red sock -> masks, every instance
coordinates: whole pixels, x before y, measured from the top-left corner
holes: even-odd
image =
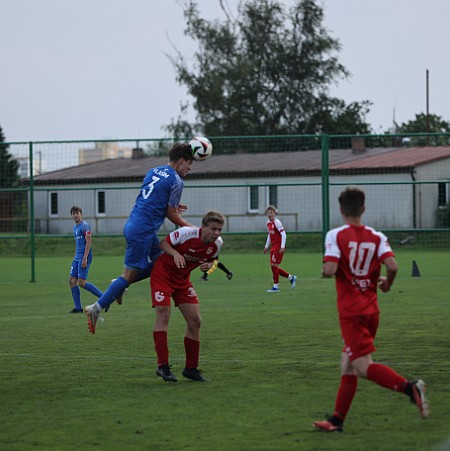
[[[390,368],[386,366],[381,364],[376,364],[374,363],[368,366],[367,373],[367,379],[372,381],[383,387],[388,388],[394,391],[403,392],[405,384],[407,383],[407,379],[400,375]]]
[[[154,331],[153,336],[158,362],[158,366],[168,363],[169,356],[168,343],[167,335],[167,331]]]
[[[185,368],[197,368],[198,366],[199,358],[200,342],[185,336],[184,339],[184,343],[186,355],[186,361]]]
[[[288,278],[289,277],[289,273],[288,273],[284,270],[282,268],[278,267],[279,275],[285,278]]]
[[[339,419],[344,420],[350,408],[352,401],[357,390],[358,382],[357,376],[353,375],[341,375],[341,381],[335,403],[335,407],[334,416],[338,417]]]
[[[275,266],[271,266],[271,269],[273,274],[273,278],[274,284],[278,284],[279,282],[279,268]]]

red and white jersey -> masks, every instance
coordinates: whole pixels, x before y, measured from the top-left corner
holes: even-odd
[[[335,276],[336,282],[338,314],[341,318],[345,317],[374,314],[379,312],[377,297],[377,284],[381,269],[381,263],[388,257],[395,256],[385,235],[367,226],[344,225],[329,231],[326,236],[324,262],[329,261],[338,263],[338,268]]]
[[[268,248],[271,244],[271,251],[279,250],[281,248],[285,248],[286,242],[286,233],[283,226],[281,222],[278,218],[274,218],[274,220],[269,220],[266,224],[268,232],[267,240],[265,247]]]
[[[190,272],[205,262],[212,261],[219,255],[223,242],[220,236],[215,242],[206,244],[201,239],[201,229],[196,227],[182,227],[168,234],[165,240],[183,256],[186,262],[186,268],[177,268],[172,257],[164,253],[157,259],[153,267],[151,278],[156,277],[161,270],[165,274],[170,273],[170,276],[178,280],[189,279]]]

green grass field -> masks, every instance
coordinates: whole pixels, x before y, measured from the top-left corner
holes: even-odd
[[[152,338],[153,312],[150,306],[148,281],[140,282],[129,289],[122,306],[114,305],[98,325],[95,336],[88,333],[84,315],[67,315],[72,305],[67,279],[71,256],[39,258],[36,265],[36,283],[29,283],[29,259],[1,258],[0,337],[0,450],[337,450],[450,450],[450,294],[450,254],[446,252],[404,252],[397,254],[401,270],[392,292],[380,295],[382,315],[374,360],[389,365],[408,378],[422,377],[427,383],[431,409],[430,419],[422,420],[416,407],[403,395],[391,392],[367,381],[361,381],[342,435],[315,432],[310,423],[332,412],[339,379],[340,338],[335,303],[334,281],[320,278],[321,257],[319,253],[287,253],[282,266],[301,275],[297,287],[291,291],[286,280],[281,281],[282,293],[270,294],[264,291],[272,285],[268,257],[260,253],[223,253],[221,260],[236,273],[231,281],[218,269],[206,283],[198,282],[200,272],[193,273],[193,280],[200,298],[203,321],[200,365],[209,382],[195,383],[182,379],[184,322],[175,308],[172,315],[169,336],[172,370],[180,379],[177,384],[165,383],[154,375],[156,366]],[[111,278],[121,273],[122,256],[95,256],[89,279],[103,290]],[[410,277],[413,258],[418,263],[422,277]],[[83,304],[94,302],[91,293],[82,291]]]

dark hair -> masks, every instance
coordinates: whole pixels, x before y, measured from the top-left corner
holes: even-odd
[[[220,212],[216,211],[208,211],[210,212],[206,213],[202,219],[202,225],[204,226],[208,226],[209,224],[214,222],[223,225],[225,221],[224,217]]]
[[[193,161],[193,154],[192,149],[189,143],[185,143],[177,142],[179,143],[175,143],[169,153],[169,161],[172,162],[176,162],[181,159],[183,159],[187,161]]]
[[[82,208],[76,205],[73,205],[70,210],[70,214],[72,215],[73,213],[78,212],[81,214],[82,214]]]
[[[348,187],[339,195],[339,202],[341,210],[343,215],[349,217],[360,217],[363,213],[365,202],[365,195],[364,191],[356,187]]]

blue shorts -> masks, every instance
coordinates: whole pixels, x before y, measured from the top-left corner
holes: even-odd
[[[124,229],[124,233],[127,245],[124,262],[125,267],[131,269],[149,269],[153,266],[153,262],[162,252],[159,245],[159,241],[156,232],[144,232],[130,222],[127,222]]]
[[[74,259],[71,266],[70,273],[70,277],[71,277],[79,279],[87,280],[88,276],[89,269],[92,262],[92,257],[88,257],[87,261],[87,265],[84,269],[82,266],[82,259]]]

